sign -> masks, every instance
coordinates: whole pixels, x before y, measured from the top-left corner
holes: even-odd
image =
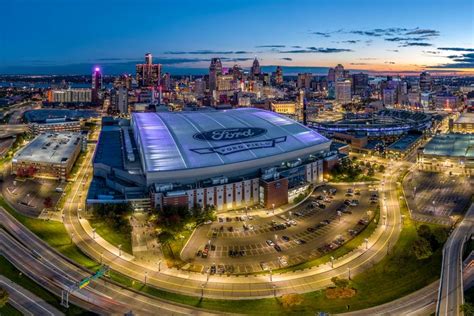
[[[265,148],[270,148],[275,147],[275,144],[287,141],[286,140],[286,135],[281,137],[271,139],[250,141],[234,143],[221,146],[192,149],[191,150],[199,154],[205,154],[216,153],[221,155],[225,155],[239,152],[243,151],[250,150]]]
[[[245,127],[247,128],[231,128],[219,129],[198,133],[194,134],[193,137],[194,139],[202,141],[232,141],[252,138],[260,136],[266,134],[268,130],[262,128]]]

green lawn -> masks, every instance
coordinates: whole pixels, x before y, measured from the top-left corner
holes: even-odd
[[[181,267],[186,263],[180,259],[180,254],[183,247],[187,242],[192,233],[192,231],[186,229],[182,229],[184,230],[176,235],[175,239],[162,247],[163,254],[167,262],[168,266],[177,266]],[[179,238],[180,235],[185,238]],[[171,251],[170,249],[171,246]]]
[[[28,290],[59,310],[69,315],[84,315],[88,313],[81,308],[74,305],[70,305],[69,309],[66,309],[60,305],[60,298],[43,288],[26,276],[22,274],[7,260],[2,256],[0,256],[0,274],[8,278],[17,284]],[[8,312],[2,308],[0,309],[0,313],[5,312],[4,316],[5,315],[11,315],[9,310],[16,311],[13,307],[3,307],[8,310]]]
[[[96,229],[96,233],[113,245],[117,246],[121,244],[122,246],[122,250],[130,254],[133,254],[132,249],[131,233],[120,231],[110,225],[102,219],[96,218],[92,218],[88,220],[92,227]]]
[[[21,312],[14,308],[11,304],[7,303],[6,305],[1,308],[0,309],[0,316],[6,315],[11,316],[21,316],[22,314]]]

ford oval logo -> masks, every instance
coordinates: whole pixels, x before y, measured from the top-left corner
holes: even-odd
[[[263,135],[267,133],[267,130],[263,128],[227,128],[225,129],[219,129],[198,133],[193,135],[193,138],[203,141],[232,141],[236,140],[247,139]]]

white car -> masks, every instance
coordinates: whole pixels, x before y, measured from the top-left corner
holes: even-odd
[[[203,223],[207,225],[208,225],[212,223],[212,221],[210,220],[208,220]]]
[[[249,230],[253,230],[254,228],[254,226],[250,224],[249,223],[248,228]]]

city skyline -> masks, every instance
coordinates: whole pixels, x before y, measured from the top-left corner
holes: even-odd
[[[177,74],[200,73],[208,67],[211,57],[220,57],[225,68],[237,63],[248,69],[254,58],[258,58],[262,66],[285,66],[284,70],[299,69],[290,67],[321,67],[321,73],[341,62],[348,69],[379,73],[411,73],[426,70],[443,73],[474,73],[474,39],[473,1],[465,1],[441,1],[434,4],[426,1],[387,3],[375,6],[368,1],[317,2],[301,1],[297,5],[285,1],[237,2],[208,2],[204,6],[186,0],[177,8],[173,3],[161,1],[147,4],[145,16],[143,7],[120,1],[103,1],[93,6],[89,0],[73,6],[57,1],[12,1],[7,4],[10,14],[3,19],[3,29],[9,29],[1,38],[9,49],[0,52],[0,74],[89,74],[95,65],[101,65],[106,75],[134,71],[134,65],[142,60],[145,52],[153,53],[155,63],[161,63],[166,71]]]

